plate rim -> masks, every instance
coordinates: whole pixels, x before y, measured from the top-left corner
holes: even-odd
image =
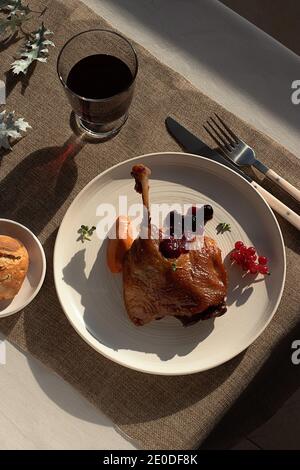
[[[16,309],[9,313],[2,314],[0,313],[0,319],[13,315],[19,312],[28,306],[34,299],[42,288],[45,278],[46,273],[47,263],[45,254],[44,249],[40,241],[36,235],[28,228],[24,225],[11,219],[0,218],[0,222],[8,222],[9,224],[18,226],[28,233],[35,242],[38,247],[41,254],[42,260],[42,271],[40,279],[38,284],[34,292],[24,304]]]
[[[53,254],[53,274],[55,287],[57,296],[63,311],[71,325],[79,336],[93,349],[106,358],[122,366],[136,371],[153,375],[172,376],[178,376],[191,375],[213,369],[233,359],[247,349],[252,345],[268,326],[276,313],[282,298],[286,280],[286,252],[282,232],[276,217],[268,203],[252,184],[232,169],[214,160],[200,155],[184,152],[164,151],[166,152],[154,152],[140,155],[127,159],[112,166],[103,171],[96,176],[83,187],[75,197],[67,209],[62,219],[56,236]],[[230,172],[245,183],[261,198],[272,218],[278,231],[281,244],[283,259],[283,275],[280,290],[277,301],[272,311],[268,320],[251,341],[240,349],[236,353],[225,359],[218,362],[212,366],[197,368],[192,370],[179,372],[173,371],[155,371],[143,369],[112,357],[104,351],[100,350],[90,339],[83,334],[72,321],[64,306],[59,292],[57,274],[55,265],[57,256],[59,239],[61,232],[63,223],[68,213],[85,191],[99,179],[114,169],[140,159],[160,155],[175,155],[183,157],[190,156],[194,157],[198,159],[208,161],[214,165],[222,167],[226,171]]]

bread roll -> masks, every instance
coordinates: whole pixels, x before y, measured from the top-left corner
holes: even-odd
[[[9,300],[16,296],[22,285],[28,270],[29,262],[29,258],[28,253],[24,245],[18,240],[4,235],[0,235],[0,300]]]

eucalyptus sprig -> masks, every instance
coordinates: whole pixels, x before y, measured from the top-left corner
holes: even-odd
[[[35,61],[46,62],[49,53],[48,46],[50,45],[54,47],[54,43],[45,36],[54,34],[44,26],[43,22],[39,29],[31,33],[31,38],[24,45],[20,51],[20,58],[14,61],[11,66],[13,73],[18,75],[20,73],[26,74],[30,65]]]

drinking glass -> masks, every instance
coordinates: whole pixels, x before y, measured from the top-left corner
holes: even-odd
[[[127,39],[120,34],[113,31],[101,29],[94,29],[82,32],[69,39],[60,52],[57,62],[57,70],[59,78],[65,90],[67,97],[74,112],[77,124],[80,129],[91,136],[105,140],[112,137],[117,134],[125,123],[128,117],[128,111],[133,97],[135,82],[138,70],[138,61],[136,53],[133,47]],[[112,56],[122,61],[128,68],[130,72],[130,80],[127,80],[125,88],[119,90],[111,96],[102,97],[105,90],[102,89],[101,76],[99,82],[92,82],[93,78],[90,73],[91,70],[87,67],[85,76],[84,72],[84,86],[85,94],[89,96],[89,84],[93,84],[93,89],[98,86],[99,96],[88,97],[80,95],[71,88],[68,83],[68,79],[71,69],[80,61],[90,56],[100,55]],[[101,62],[97,71],[97,77],[101,72]],[[117,81],[118,77],[113,77]]]

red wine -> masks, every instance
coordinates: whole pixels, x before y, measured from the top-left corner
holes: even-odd
[[[103,99],[115,96],[117,94],[128,89],[133,81],[133,76],[128,66],[120,59],[114,56],[103,54],[95,54],[82,59],[73,66],[70,71],[67,78],[67,85],[70,90],[82,97],[90,99]]]

